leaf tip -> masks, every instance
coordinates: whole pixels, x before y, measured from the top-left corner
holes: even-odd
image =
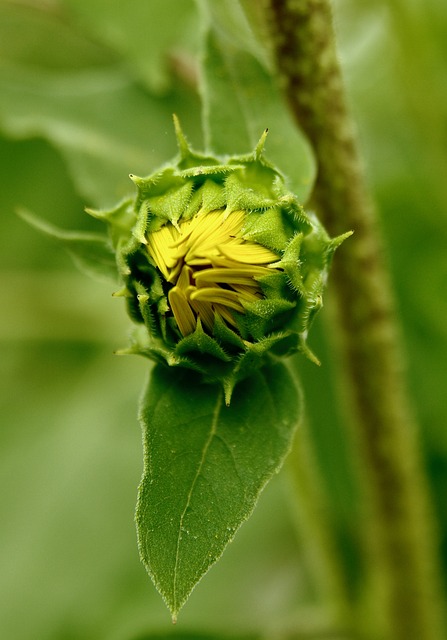
[[[84,209],[85,213],[86,213],[94,218],[104,221],[105,219],[104,213],[98,210],[94,209],[90,207],[85,207]]]

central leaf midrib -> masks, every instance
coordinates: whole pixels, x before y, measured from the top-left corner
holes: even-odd
[[[208,450],[215,435],[217,430],[217,426],[223,399],[223,393],[221,390],[218,395],[215,407],[212,416],[211,427],[209,435],[204,445],[200,461],[194,478],[186,500],[185,506],[181,514],[179,522],[179,531],[176,546],[176,553],[173,578],[173,600],[174,604],[173,611],[173,621],[174,619],[179,607],[177,605],[177,573],[179,561],[180,550],[180,546],[182,539],[183,521],[188,508],[191,502],[192,496],[198,479],[201,473]]]

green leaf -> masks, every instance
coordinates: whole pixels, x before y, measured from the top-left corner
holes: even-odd
[[[231,41],[233,48],[250,53],[262,63],[262,65],[268,67],[270,63],[268,53],[254,26],[254,16],[246,2],[243,3],[238,0],[221,0],[218,2],[213,2],[209,0],[199,0],[199,5],[202,10],[202,17],[206,16],[206,20],[209,25],[213,25],[217,33],[225,39]]]
[[[142,401],[140,418],[142,423],[145,458],[144,472],[139,489],[136,517],[140,554],[145,567],[170,610],[174,619],[199,580],[219,558],[241,524],[249,517],[265,484],[280,467],[289,450],[295,429],[299,420],[301,400],[297,385],[284,365],[278,364],[263,368],[236,386],[230,407],[225,406],[220,386],[200,383],[200,378],[189,371],[175,371],[159,367],[154,369]]]
[[[176,109],[181,117],[184,109],[190,109],[193,103],[187,94],[182,97],[183,107],[179,105],[179,96],[157,99],[145,94],[119,70],[85,71],[48,75],[35,70],[0,67],[0,127],[15,137],[43,136],[54,144],[66,160],[80,193],[94,206],[111,204],[133,191],[128,173],[146,174],[175,153],[175,135],[160,137],[158,131],[172,130],[171,115]]]
[[[134,191],[128,173],[145,175],[176,153],[175,135],[165,135],[172,130],[172,113],[177,113],[192,137],[199,137],[199,103],[193,89],[183,82],[176,82],[161,96],[152,94],[131,76],[125,62],[117,59],[116,52],[92,43],[70,15],[61,17],[57,9],[38,10],[27,6],[0,6],[0,41],[7,27],[6,46],[0,45],[0,53],[11,42],[15,42],[0,59],[0,128],[10,137],[21,138],[41,136],[50,142],[64,158],[80,195],[91,206],[108,206]],[[65,46],[54,46],[62,39],[57,34],[60,27]],[[39,53],[33,55],[36,46]]]
[[[265,64],[254,53],[253,39],[248,40],[246,49],[237,48],[234,43],[240,42],[241,34],[237,32],[238,27],[245,32],[248,27],[246,23],[230,19],[227,14],[241,8],[237,2],[225,3],[224,7],[206,0],[200,3],[206,28],[204,32],[204,47],[202,59],[202,87],[204,128],[209,148],[220,154],[244,153],[255,147],[263,131],[268,127],[269,131],[266,148],[266,156],[278,166],[288,178],[288,188],[295,193],[302,202],[309,196],[315,176],[315,162],[308,143],[297,129],[277,87],[276,82]]]
[[[67,250],[80,270],[97,279],[111,281],[116,284],[118,276],[114,252],[109,240],[105,235],[93,233],[65,231],[45,221],[26,210],[20,209],[18,213],[22,219],[39,231],[56,240]]]
[[[81,31],[74,30],[67,19],[58,8],[52,7],[47,3],[33,3],[33,6],[27,6],[23,3],[11,2],[1,2],[0,7],[0,60],[10,62],[19,65],[44,68],[48,70],[69,69],[92,66],[100,67],[117,61],[117,56],[94,41],[87,38]]]
[[[190,0],[133,0],[122,2],[111,2],[107,0],[63,0],[64,5],[68,5],[83,27],[89,31],[94,37],[114,50],[131,65],[133,73],[151,89],[157,92],[163,92],[172,84],[171,67],[177,65],[186,50],[187,58],[183,60],[183,64],[191,64],[188,58],[196,47],[197,19],[194,2]]]

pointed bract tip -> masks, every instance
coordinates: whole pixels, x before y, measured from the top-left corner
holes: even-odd
[[[353,235],[354,231],[351,230],[334,238],[331,239],[329,246],[330,253],[332,253],[348,238]]]
[[[178,624],[177,623],[177,614],[175,613],[173,613],[171,617],[172,623],[174,625]]]
[[[264,149],[265,144],[268,133],[268,128],[266,128],[263,132],[256,146],[254,154],[256,159],[259,159]]]
[[[125,286],[120,289],[112,293],[112,297],[131,297],[132,295],[129,291],[126,286]]]
[[[115,350],[113,353],[113,355],[122,356],[128,355],[132,355],[136,353],[135,349],[131,348],[133,347],[127,347],[129,348],[124,348]]]
[[[138,176],[134,174],[129,174],[129,177],[132,181],[137,187],[142,185],[147,182],[146,181],[146,180],[140,176]]]
[[[179,152],[182,159],[190,155],[190,147],[181,127],[180,122],[176,114],[173,114],[173,119]]]
[[[232,378],[228,378],[223,381],[224,399],[226,407],[230,406],[232,396],[235,385],[235,380]]]
[[[313,363],[318,366],[321,366],[321,362],[313,352],[310,348],[307,347],[304,351],[305,356]]]

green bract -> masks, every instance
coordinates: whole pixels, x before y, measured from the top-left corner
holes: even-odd
[[[191,150],[176,121],[177,136],[180,152],[175,161],[146,178],[130,176],[137,188],[137,195],[108,211],[88,211],[108,223],[124,288],[117,294],[125,297],[131,318],[140,326],[127,353],[137,353],[173,367],[185,367],[200,372],[207,381],[218,381],[223,385],[228,403],[235,383],[270,359],[300,351],[317,361],[306,344],[307,334],[315,313],[320,309],[329,266],[334,251],[348,234],[331,240],[315,216],[305,212],[294,195],[287,190],[283,175],[262,156],[266,131],[252,154],[223,159],[197,153]]]

